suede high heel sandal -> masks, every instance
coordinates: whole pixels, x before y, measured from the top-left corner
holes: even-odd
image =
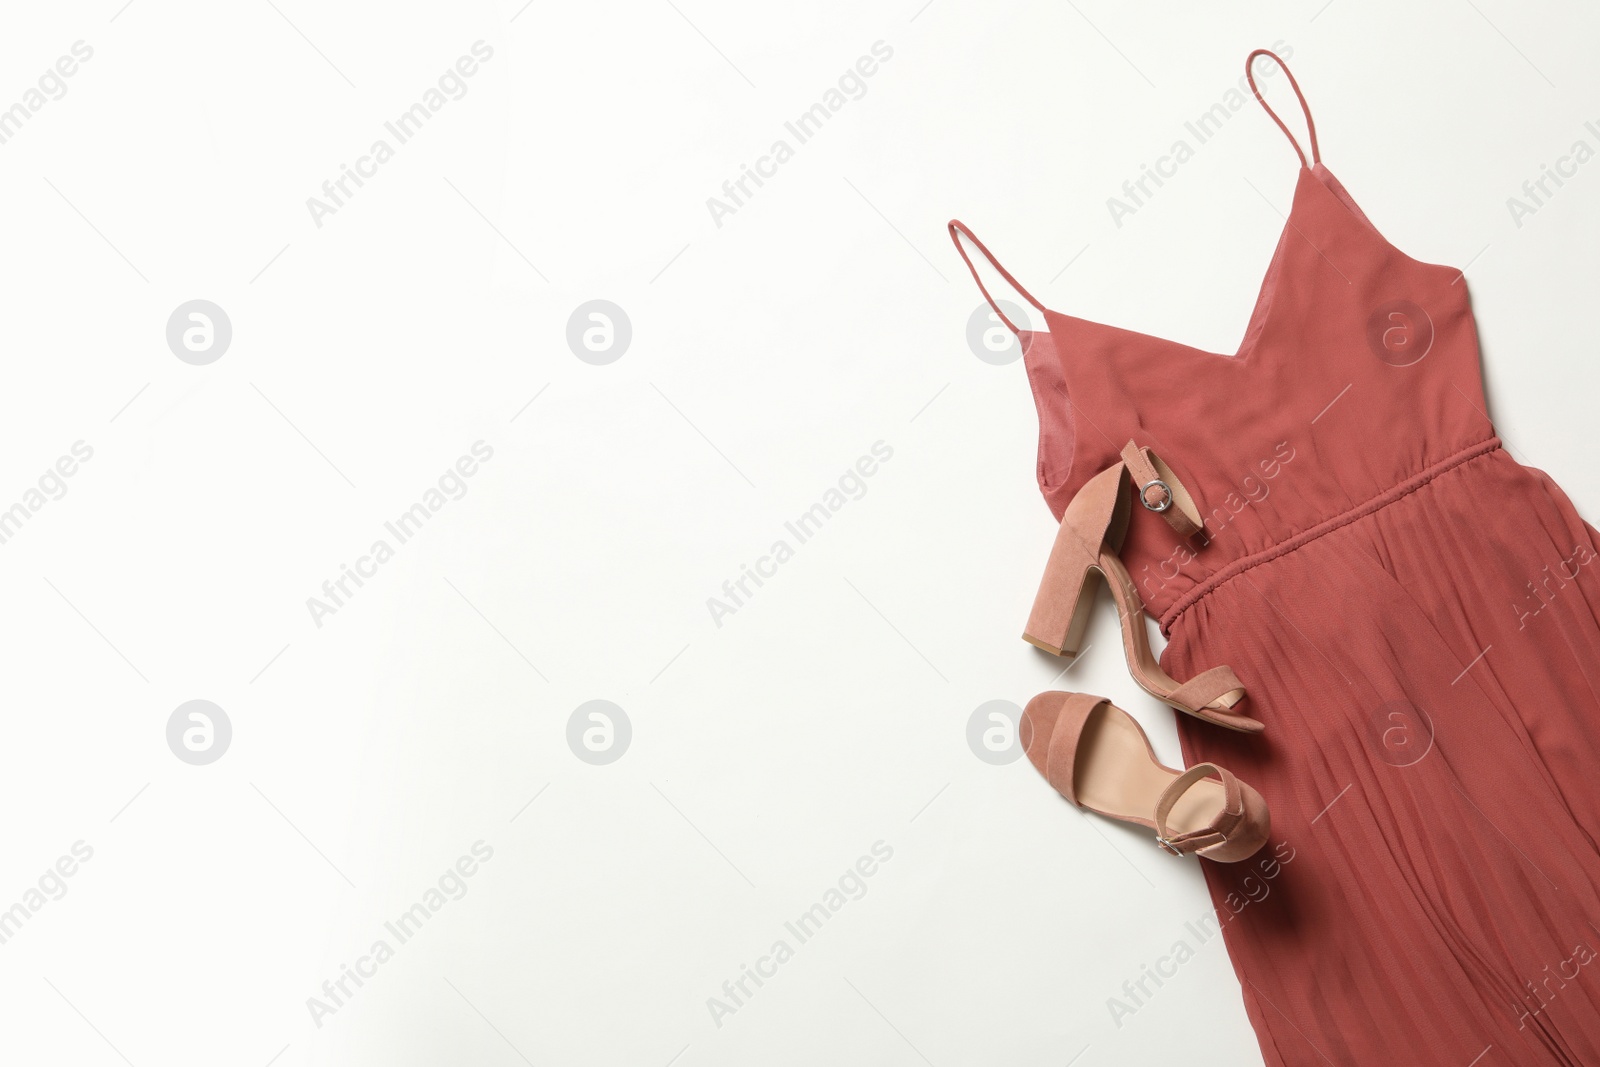
[[[1019,734],[1031,762],[1057,791],[1080,808],[1155,830],[1157,845],[1173,855],[1196,854],[1218,862],[1236,862],[1249,858],[1264,845],[1270,833],[1270,815],[1265,801],[1257,791],[1220,766],[1204,762],[1181,772],[1160,763],[1138,721],[1105,698],[1079,693],[1045,692],[1032,699],[1025,710]]]
[[[1053,655],[1076,655],[1082,644],[1093,604],[1097,577],[1106,579],[1118,608],[1123,644],[1130,673],[1142,689],[1171,707],[1223,727],[1244,733],[1260,733],[1265,724],[1233,709],[1245,696],[1245,688],[1229,666],[1215,666],[1180,684],[1161,668],[1151,649],[1143,618],[1143,601],[1118,554],[1129,523],[1131,497],[1136,497],[1146,509],[1160,513],[1180,536],[1189,537],[1204,525],[1193,499],[1167,465],[1149,449],[1128,442],[1120,461],[1088,481],[1067,506],[1023,638]]]

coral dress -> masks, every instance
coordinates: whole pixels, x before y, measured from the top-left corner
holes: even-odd
[[[1178,716],[1184,758],[1224,765],[1262,792],[1272,809],[1273,840],[1254,862],[1202,865],[1266,1063],[1299,1067],[1600,1065],[1600,571],[1596,533],[1546,474],[1519,464],[1499,442],[1486,412],[1473,312],[1461,271],[1412,259],[1389,244],[1320,160],[1309,111],[1295,84],[1310,132],[1311,160],[1274,112],[1302,159],[1291,209],[1239,353],[1232,357],[1050,311],[1037,304],[1049,329],[1021,334],[1041,425],[1037,477],[1054,515],[1132,439],[1164,456],[1200,504],[1207,526],[1185,542],[1158,516],[1136,508],[1122,556],[1168,641],[1161,663],[1179,680],[1218,664],[1230,664],[1249,689],[1243,709],[1267,725],[1255,738]]]

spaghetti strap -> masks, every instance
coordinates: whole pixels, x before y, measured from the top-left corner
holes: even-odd
[[[1292,72],[1282,58],[1269,49],[1256,49],[1249,54],[1246,63],[1246,75],[1251,88],[1258,101],[1291,142],[1299,156],[1303,168],[1310,166],[1300,144],[1288,127],[1263,97],[1255,81],[1253,66],[1255,59],[1260,56],[1268,56],[1284,71],[1298,99],[1306,121],[1312,153],[1312,163],[1321,163],[1320,154],[1314,122],[1304,96]]]
[[[995,258],[986,247],[965,224],[957,220],[951,220],[947,227],[957,250],[968,267],[982,294],[1002,322],[1015,334],[1020,335],[1020,330],[1003,312],[994,297],[990,294],[962,242],[961,236],[965,235],[1003,278],[1036,309],[1043,313],[1048,310],[1024,288]]]

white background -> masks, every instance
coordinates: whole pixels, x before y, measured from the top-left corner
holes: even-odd
[[[616,4],[101,0],[13,9],[0,42],[0,107],[12,105],[79,39],[94,55],[0,150],[6,386],[0,399],[0,509],[15,504],[80,439],[94,455],[0,550],[7,655],[0,908],[12,906],[79,840],[94,854],[0,949],[0,1060],[34,1064],[1035,1064],[1257,1063],[1259,1056],[1221,940],[1210,942],[1120,1028],[1106,1004],[1210,910],[1196,860],[1174,861],[1132,829],[1079,816],[1023,761],[993,767],[968,748],[972,710],[1055,687],[1106,693],[1137,714],[1168,761],[1179,758],[1170,713],[1132,689],[1102,602],[1092,652],[1071,671],[1017,640],[1054,530],[1033,479],[1036,421],[1021,365],[980,362],[965,340],[978,297],[942,228],[959,214],[1053,307],[1221,352],[1237,346],[1296,179],[1293,151],[1253,101],[1119,229],[1105,203],[1237,83],[1248,50],[1283,40],[1318,121],[1325,159],[1388,237],[1420,259],[1464,266],[1475,297],[1496,424],[1518,459],[1549,471],[1593,515],[1593,314],[1600,161],[1518,228],[1505,202],[1600,120],[1594,12],[1562,2],[1220,4],[822,3],[785,7],[702,0]],[[480,439],[495,451],[455,499],[319,629],[307,602]],[[305,206],[479,39],[495,52],[455,99],[319,229]],[[705,205],[881,39],[894,54],[827,126],[719,228]],[[480,839],[494,858],[319,1028],[306,1005]],[[706,605],[881,440],[894,450],[865,488],[719,628]],[[736,1013],[715,1023],[707,1005],[880,840],[894,857]],[[216,363],[192,367],[167,349],[167,316],[197,297],[226,310],[234,340]],[[568,315],[596,297],[626,309],[634,339],[616,363],[591,366],[567,349]],[[168,716],[194,698],[223,707],[234,737],[216,763],[191,767],[167,747]],[[594,698],[625,709],[633,742],[616,763],[592,767],[567,746],[568,716]],[[1273,78],[1273,99],[1298,130],[1294,102]]]

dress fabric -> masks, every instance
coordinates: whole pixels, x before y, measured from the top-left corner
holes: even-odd
[[[1265,1061],[1274,1067],[1600,1065],[1600,550],[1595,533],[1549,476],[1521,464],[1502,446],[1486,413],[1475,322],[1461,271],[1412,259],[1385,240],[1319,158],[1299,170],[1291,209],[1240,351],[1232,357],[1046,310],[1045,329],[1021,334],[1040,421],[1038,481],[1058,520],[1072,495],[1131,439],[1164,457],[1200,504],[1207,527],[1185,542],[1159,516],[1136,506],[1122,557],[1168,641],[1161,663],[1178,680],[1219,664],[1231,664],[1249,691],[1243,709],[1267,725],[1255,738],[1178,716],[1184,758],[1221,764],[1261,791],[1272,809],[1273,839],[1254,861],[1202,864]]]

